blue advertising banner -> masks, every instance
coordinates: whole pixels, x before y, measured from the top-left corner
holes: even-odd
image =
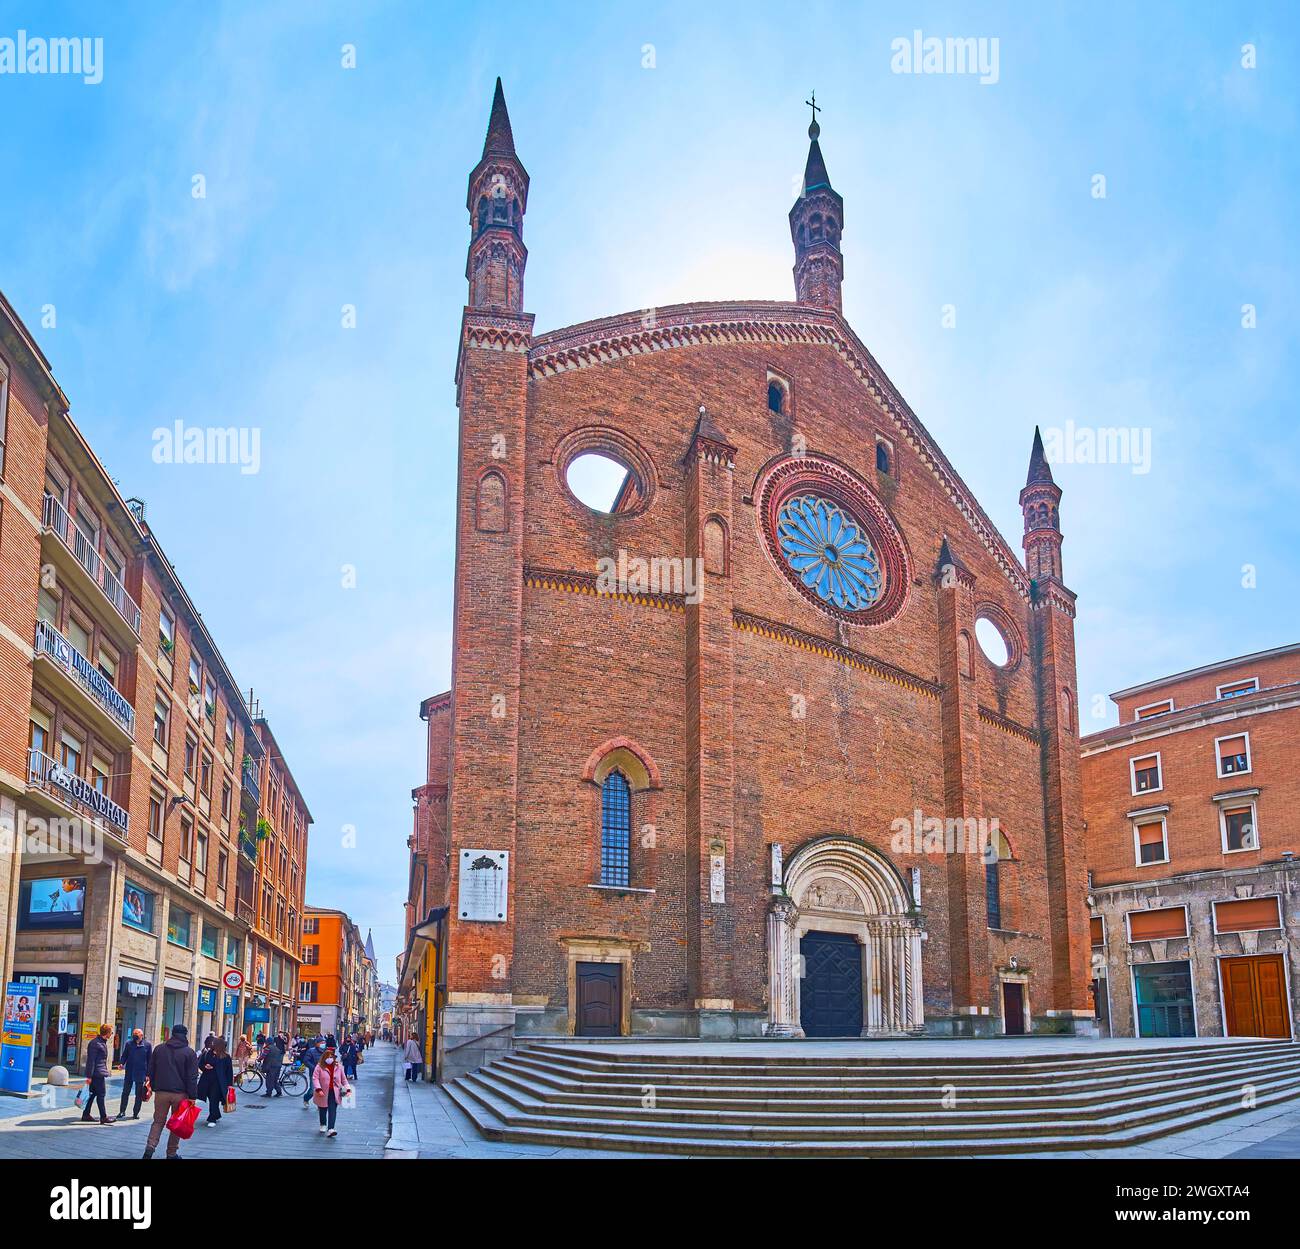
[[[11,982],[6,985],[3,1024],[3,1034],[0,1038],[0,1090],[25,1096],[29,1094],[34,1058],[35,1025],[39,987],[33,982]]]
[[[216,1001],[216,988],[199,986],[198,995],[198,1008],[200,1012],[210,1012],[215,1011]]]
[[[226,991],[224,995],[223,1014],[228,1015],[232,1015],[237,1013],[238,1005],[238,993]]]
[[[244,1017],[245,1023],[269,1023],[270,1019],[270,1012],[269,1008],[263,1007],[250,1007],[245,1008]]]

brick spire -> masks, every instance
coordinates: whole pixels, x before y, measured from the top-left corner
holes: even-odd
[[[1059,503],[1062,492],[1054,481],[1045,453],[1040,430],[1036,426],[1026,483],[1019,496],[1024,522],[1024,542],[1027,572],[1037,582],[1051,577],[1060,582],[1062,578],[1061,548],[1063,540],[1059,525]]]
[[[497,77],[482,157],[470,175],[466,206],[470,214],[471,238],[466,273],[469,284],[468,307],[499,313],[520,313],[523,308],[523,281],[527,252],[522,240],[523,217],[526,209],[529,178],[517,154],[502,85]]]
[[[837,311],[842,311],[841,291],[843,265],[840,244],[844,218],[842,197],[832,188],[819,142],[820,126],[816,120],[814,107],[814,119],[808,129],[810,143],[801,194],[790,211],[789,218],[796,259],[794,273],[797,301]]]

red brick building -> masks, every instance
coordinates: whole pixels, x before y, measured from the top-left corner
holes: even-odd
[[[408,925],[449,903],[446,993],[438,1036],[445,1077],[477,1065],[516,1034],[797,1035],[937,1035],[1091,1027],[1071,592],[1062,581],[1057,489],[1036,439],[1023,502],[1025,566],[841,315],[843,201],[831,185],[813,124],[803,191],[790,212],[796,301],[700,303],[627,313],[538,335],[523,300],[528,183],[498,83],[482,158],[469,176],[469,286],[456,373],[460,426],[452,690],[422,705],[429,727],[429,775],[417,798]],[[574,463],[595,453],[625,473],[612,503],[593,509],[575,493]],[[1007,652],[995,664],[975,641],[978,621]]]
[[[1082,778],[1091,886],[1094,991],[1099,1013],[1114,1036],[1225,1035],[1291,1037],[1300,1014],[1297,973],[1300,969],[1300,873],[1295,856],[1300,847],[1300,645],[1291,645],[1151,681],[1115,694],[1120,724],[1082,739]]]

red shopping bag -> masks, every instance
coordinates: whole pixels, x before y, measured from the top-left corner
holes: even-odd
[[[235,1086],[231,1085],[227,1090],[226,1099],[226,1113],[233,1113],[237,1107]]]
[[[186,1100],[176,1109],[168,1119],[166,1125],[168,1129],[182,1139],[190,1139],[199,1114],[199,1107],[195,1102]]]

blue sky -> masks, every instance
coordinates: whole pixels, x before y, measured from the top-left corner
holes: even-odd
[[[1141,679],[1297,639],[1297,327],[1300,23],[1289,5],[1008,5],[472,5],[216,4],[176,20],[154,5],[0,4],[0,33],[103,37],[103,80],[0,75],[7,180],[0,201],[0,285],[39,338],[85,432],[126,494],[145,497],[153,524],[239,680],[260,697],[314,813],[308,900],[347,909],[374,936],[386,976],[400,947],[411,788],[423,777],[421,698],[448,686],[456,417],[453,378],[467,239],[464,179],[480,153],[494,77],[503,76],[518,148],[531,176],[526,304],[542,330],[624,310],[700,298],[790,298],[792,259],[786,218],[806,156],[807,93],[816,88],[828,170],[846,202],[844,312],[1018,551],[1018,501],[1033,428],[1120,427],[1150,431],[1149,472],[1124,464],[1059,463],[1067,581],[1077,591],[1082,727],[1110,724],[1091,700]],[[175,422],[261,429],[261,470],[153,463],[152,430]],[[891,41],[922,35],[998,38],[998,77],[891,73]],[[343,44],[356,46],[356,68],[341,68]],[[1242,68],[1242,45],[1256,45],[1256,68]]]

